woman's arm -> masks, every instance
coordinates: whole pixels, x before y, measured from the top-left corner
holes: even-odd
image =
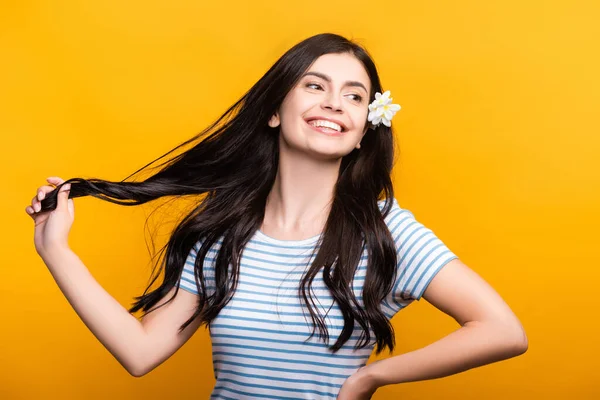
[[[528,347],[528,341],[521,323],[497,292],[477,274],[458,259],[454,259],[444,266],[432,280],[424,293],[423,297],[434,306],[455,319],[462,326],[443,338],[423,348],[374,362],[363,367],[357,372],[349,384],[358,387],[367,387],[373,390],[385,385],[438,378],[454,374],[476,367],[524,354]]]
[[[140,321],[111,296],[93,277],[78,256],[70,248],[60,248],[41,256],[62,292],[83,322],[104,346],[131,375],[138,377],[144,375],[166,360],[190,338],[200,325],[198,319],[189,325],[181,334],[177,333],[178,328],[194,313],[197,296],[183,290],[179,292],[172,302],[148,314]],[[174,289],[156,305],[158,306],[172,296]]]

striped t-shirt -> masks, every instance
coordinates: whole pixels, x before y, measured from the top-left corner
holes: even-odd
[[[374,347],[374,335],[371,329],[371,346],[355,351],[354,347],[360,336],[360,327],[357,323],[350,340],[335,354],[330,352],[325,344],[318,339],[318,328],[313,338],[305,342],[312,330],[310,315],[298,296],[298,287],[302,274],[314,258],[312,251],[321,235],[302,240],[281,240],[269,237],[258,229],[243,251],[240,266],[240,276],[234,296],[208,327],[211,339],[214,373],[216,380],[211,399],[336,399],[342,385],[347,378],[367,363]],[[390,293],[382,303],[382,311],[390,318],[413,301],[420,299],[428,284],[439,270],[452,259],[458,258],[432,231],[416,220],[412,212],[401,208],[394,197],[392,210],[384,220],[396,243],[398,266],[397,278]],[[332,345],[340,334],[343,326],[343,317],[322,279],[322,273],[317,275],[312,285],[315,304],[320,305],[321,315],[328,315],[325,320]],[[198,295],[193,271],[196,254],[200,247],[198,242],[188,256],[179,287]],[[207,254],[204,266],[207,291],[214,290],[214,265],[221,242],[217,241]],[[354,292],[362,306],[362,291],[367,267],[367,251],[365,246],[353,283]],[[380,211],[385,203],[382,199],[378,202]]]

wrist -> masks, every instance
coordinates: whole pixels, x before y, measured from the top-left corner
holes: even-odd
[[[72,253],[72,251],[68,245],[54,245],[48,247],[50,248],[37,252],[40,256],[45,262],[54,260],[63,257],[67,254]]]

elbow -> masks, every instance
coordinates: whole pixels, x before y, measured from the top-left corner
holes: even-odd
[[[141,368],[126,368],[127,372],[132,376],[138,378],[143,376],[147,374],[147,371]]]
[[[522,327],[517,331],[519,332],[516,339],[515,350],[517,356],[520,355],[524,354],[528,349],[528,339],[526,334],[523,328]]]
[[[129,365],[125,367],[130,375],[137,378],[142,377],[146,375],[156,368],[156,366],[159,364],[150,362],[150,360],[143,358],[139,357],[133,362],[129,363]]]
[[[141,350],[134,352],[130,353],[126,360],[123,360],[122,365],[131,376],[138,378],[143,376],[147,374],[153,369],[149,367],[148,359],[142,355],[144,355],[148,353]]]
[[[127,372],[132,376],[138,378],[143,376],[147,374],[150,370],[150,369],[143,365],[138,359],[134,362],[122,363],[122,365]]]
[[[502,354],[501,358],[504,359],[515,357],[524,354],[528,349],[528,339],[524,329],[520,323],[494,322],[488,325],[492,337],[494,337],[498,349]]]
[[[524,329],[521,324],[517,324],[517,326],[513,326],[509,329],[507,331],[506,337],[510,339],[507,340],[510,346],[510,355],[513,357],[521,355],[525,353],[528,349],[528,339]]]

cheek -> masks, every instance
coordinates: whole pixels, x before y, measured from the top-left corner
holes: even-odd
[[[358,112],[357,112],[355,116],[354,121],[353,119],[356,128],[362,131],[366,127],[368,123],[367,119],[368,115],[368,110],[364,111],[362,110]]]
[[[284,100],[280,108],[281,123],[285,126],[297,125],[298,122],[302,122],[303,117],[306,115],[319,104],[316,100],[306,96],[297,96],[290,96]]]

